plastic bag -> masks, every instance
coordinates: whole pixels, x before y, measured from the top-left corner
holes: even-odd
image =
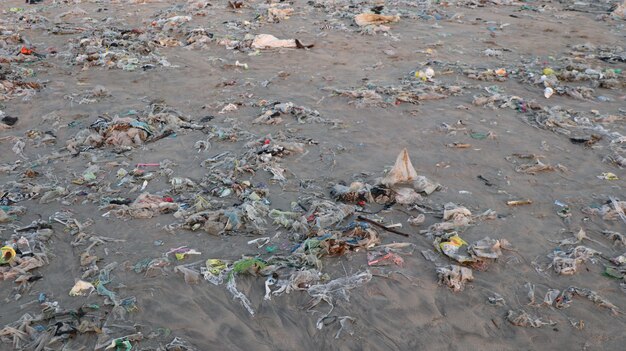
[[[251,303],[249,299],[242,293],[238,290],[237,289],[236,285],[235,276],[233,275],[231,276],[230,276],[226,286],[228,291],[232,294],[234,299],[239,300],[240,302],[253,317],[255,313],[251,305]]]
[[[272,35],[266,34],[257,34],[254,38],[251,44],[252,48],[259,49],[284,48],[295,48],[297,47],[295,39],[279,39]]]
[[[433,182],[424,176],[417,176],[417,177],[412,183],[413,188],[415,191],[429,195],[435,191],[441,188],[441,185]]]
[[[407,205],[415,203],[422,200],[422,197],[414,190],[410,188],[400,188],[394,189],[395,195],[395,201],[399,204]]]
[[[184,266],[175,266],[174,271],[182,273],[184,275],[184,279],[186,283],[190,285],[192,284],[196,284],[199,282],[200,278],[200,273]]]
[[[69,293],[70,296],[85,296],[91,294],[95,289],[95,288],[91,283],[84,281],[80,280],[75,283],[75,284],[72,288]]]
[[[499,258],[502,254],[501,248],[508,245],[508,241],[504,239],[497,240],[495,239],[491,239],[488,236],[472,244],[468,247],[468,251],[472,256],[482,258],[495,259]]]
[[[363,13],[355,16],[354,20],[357,25],[363,27],[361,26],[376,25],[380,25],[397,22],[400,20],[400,16],[396,15],[396,16],[383,15],[371,13]]]
[[[464,290],[466,282],[473,281],[473,277],[472,270],[468,268],[455,265],[451,265],[444,267],[437,267],[436,270],[439,279],[439,283],[447,286],[456,292]]]
[[[595,254],[601,254],[597,251],[584,246],[579,246],[567,251],[557,251],[552,254],[553,259],[552,264],[556,273],[563,275],[571,275],[576,273],[580,264],[592,259]]]
[[[408,183],[413,181],[417,179],[418,177],[417,173],[411,162],[407,149],[405,147],[400,153],[397,157],[396,161],[393,168],[391,170],[383,179],[381,182],[384,185],[391,187],[397,184]]]
[[[512,324],[516,326],[527,327],[539,328],[545,325],[555,325],[556,323],[552,321],[544,322],[541,318],[532,316],[523,310],[516,310],[518,311],[509,310],[507,314],[507,320]]]
[[[308,290],[307,290],[310,296],[317,300],[317,303],[313,304],[313,307],[322,300],[323,300],[332,305],[333,305],[335,300],[349,301],[349,295],[348,291],[364,284],[368,282],[372,279],[372,275],[368,269],[366,271],[354,274],[355,275],[335,279],[323,284],[318,284],[310,286]]]

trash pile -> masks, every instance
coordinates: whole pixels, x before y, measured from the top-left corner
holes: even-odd
[[[300,124],[309,123],[329,124],[334,128],[340,127],[343,123],[340,119],[331,120],[321,117],[319,112],[303,106],[297,106],[290,102],[283,103],[279,102],[267,103],[263,108],[262,114],[253,121],[253,124],[261,124],[272,125],[283,124],[284,122],[282,115],[291,114]]]
[[[37,72],[32,67],[41,61],[44,56],[32,50],[19,32],[11,30],[0,23],[0,102],[7,101],[18,97],[27,100],[31,99],[37,92],[44,88],[44,84],[33,78]]]
[[[258,238],[247,242],[265,249],[256,256],[244,256],[240,259],[222,258],[210,258],[204,263],[176,265],[173,270],[180,273],[188,284],[198,284],[201,275],[215,285],[225,284],[227,289],[251,315],[255,315],[255,309],[250,299],[237,288],[237,279],[248,275],[265,277],[265,300],[295,290],[307,291],[313,300],[307,308],[312,309],[324,300],[331,308],[315,322],[320,330],[334,309],[337,299],[348,302],[349,291],[372,280],[371,272],[366,270],[347,277],[331,279],[330,274],[323,271],[325,257],[338,257],[361,251],[366,253],[367,266],[389,265],[403,267],[403,256],[412,254],[416,246],[409,242],[382,245],[379,230],[408,237],[410,236],[359,214],[368,203],[391,206],[395,204],[409,206],[424,202],[421,194],[430,195],[442,186],[417,173],[411,162],[408,152],[405,148],[398,156],[394,166],[386,175],[375,180],[374,185],[355,181],[349,186],[335,184],[329,193],[337,202],[330,200],[304,199],[293,204],[289,212],[270,208],[264,194],[249,186],[241,191],[239,198],[244,201],[237,206],[220,209],[204,209],[203,205],[184,206],[188,209],[175,212],[174,217],[184,219],[184,224],[171,224],[170,229],[181,227],[190,230],[203,230],[213,235],[226,234],[234,235],[244,232],[264,235],[268,216],[274,224],[291,231],[291,248],[279,250],[280,236]],[[433,224],[426,232],[433,238],[437,250],[462,265],[438,266],[436,270],[440,281],[455,291],[463,290],[466,281],[473,281],[472,268],[485,271],[489,263],[501,257],[503,249],[510,249],[508,241],[485,238],[468,246],[466,255],[460,252],[460,247],[468,244],[458,236],[457,231],[477,220],[496,219],[496,213],[490,210],[474,217],[467,208],[447,203],[443,212],[444,222]],[[148,258],[137,263],[134,270],[147,276],[173,265],[170,250],[161,257]],[[185,256],[177,256],[177,260],[182,260]]]
[[[288,241],[284,242],[279,232],[272,237],[263,237],[247,242],[262,250],[255,256],[244,256],[240,259],[224,258],[210,258],[203,263],[183,264],[174,266],[174,271],[182,274],[186,283],[197,284],[201,275],[215,285],[225,284],[227,289],[244,307],[251,315],[255,315],[255,308],[249,298],[237,288],[237,280],[249,276],[265,277],[265,300],[296,290],[307,292],[313,298],[307,309],[313,309],[323,301],[331,308],[317,320],[316,324],[321,330],[338,302],[349,300],[349,291],[372,280],[372,273],[367,269],[347,277],[331,278],[331,273],[322,271],[328,258],[344,256],[360,252],[366,253],[363,258],[367,266],[403,266],[403,256],[412,254],[416,246],[408,242],[382,243],[380,230],[408,236],[367,217],[359,215],[366,203],[351,204],[370,200],[376,203],[410,205],[422,199],[418,192],[430,194],[442,186],[416,174],[406,149],[397,156],[396,164],[386,176],[378,179],[375,186],[364,184],[353,192],[347,186],[335,185],[330,193],[338,202],[328,199],[305,198],[292,204],[292,208],[286,211],[269,207],[268,194],[248,184],[240,190],[239,198],[244,201],[236,206],[219,209],[205,209],[201,202],[174,213],[174,217],[185,220],[183,224],[171,224],[170,229],[181,227],[190,230],[202,230],[213,235],[227,234],[234,235],[248,232],[263,235],[271,224],[289,230]],[[173,261],[169,251],[161,257],[148,258],[139,262],[134,266],[135,272],[151,276],[185,258],[177,256]]]
[[[354,99],[354,105],[361,108],[374,106],[387,107],[397,105],[402,103],[419,104],[425,101],[445,99],[450,96],[459,96],[463,94],[463,86],[457,85],[449,85],[442,82],[438,82],[432,79],[434,73],[422,73],[418,72],[414,73],[415,77],[404,79],[399,85],[378,85],[370,83],[363,87],[347,89],[328,87],[324,89],[331,91],[334,95]],[[422,77],[427,78],[427,80],[422,80]]]
[[[76,155],[83,151],[105,147],[112,147],[119,153],[128,151],[136,147],[165,138],[183,129],[200,130],[206,128],[204,124],[195,123],[179,112],[159,102],[153,102],[143,111],[128,111],[125,116],[116,115],[112,118],[105,116],[100,116],[86,129],[82,129],[66,143],[66,148],[72,155]]]
[[[18,284],[13,293],[15,298],[19,298],[24,293],[29,291],[31,283],[43,277],[31,271],[49,264],[49,259],[47,245],[53,233],[52,227],[48,223],[41,221],[36,221],[27,226],[15,229],[11,238],[3,243],[2,252],[2,256],[0,259],[0,277],[4,280],[11,280]],[[16,215],[13,209],[18,206],[2,206],[1,212],[0,216],[5,216],[10,219]]]
[[[142,30],[128,30],[113,28],[107,28],[106,30],[96,29],[83,33],[80,37],[70,40],[68,45],[67,58],[71,64],[81,66],[85,69],[96,66],[112,69],[121,69],[127,71],[133,71],[138,69],[149,70],[158,67],[171,67],[172,65],[166,58],[158,54],[157,45],[143,35]]]

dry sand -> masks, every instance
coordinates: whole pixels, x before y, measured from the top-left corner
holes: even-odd
[[[509,72],[533,61],[559,67],[558,57],[569,55],[573,45],[588,43],[613,47],[626,44],[625,20],[597,17],[599,12],[567,11],[568,1],[537,1],[498,6],[487,0],[479,7],[432,5],[443,19],[402,16],[386,33],[362,34],[352,20],[322,6],[342,1],[292,1],[293,15],[275,24],[257,19],[261,3],[252,0],[240,9],[229,8],[226,1],[212,1],[209,7],[189,12],[190,1],[48,1],[29,6],[22,1],[6,0],[0,4],[0,29],[17,30],[37,52],[59,52],[25,66],[35,71],[31,81],[45,82],[45,87],[26,100],[19,97],[0,102],[1,111],[20,118],[12,130],[0,131],[0,137],[24,137],[28,130],[55,131],[57,144],[36,147],[28,138],[22,163],[15,171],[0,173],[0,184],[19,179],[32,162],[54,151],[63,151],[66,141],[101,115],[111,116],[142,108],[156,98],[196,120],[213,115],[212,124],[228,127],[235,121],[256,137],[284,135],[317,141],[305,147],[306,153],[287,156],[280,163],[287,170],[287,182],[270,185],[271,208],[285,209],[302,194],[307,180],[324,195],[338,181],[349,182],[365,171],[370,181],[392,165],[400,149],[407,148],[419,173],[445,186],[427,198],[430,204],[458,203],[477,213],[493,208],[498,214],[497,220],[479,221],[461,232],[468,243],[486,237],[507,239],[513,247],[485,271],[474,271],[474,279],[461,293],[438,285],[435,264],[426,260],[419,251],[432,249],[432,241],[418,232],[441,220],[430,213],[421,227],[409,227],[406,207],[381,213],[387,223],[400,223],[418,249],[404,259],[402,270],[407,276],[374,277],[370,282],[351,291],[350,301],[339,303],[332,315],[354,317],[353,336],[344,333],[337,339],[338,322],[318,330],[315,324],[320,314],[305,310],[310,295],[299,291],[264,301],[264,278],[241,276],[238,288],[248,296],[256,313],[253,317],[222,287],[204,282],[188,286],[178,272],[148,278],[122,267],[185,244],[203,253],[185,262],[214,258],[236,259],[260,251],[245,243],[255,237],[239,234],[216,236],[179,229],[172,235],[161,228],[177,220],[170,215],[128,220],[103,217],[97,203],[105,191],[88,201],[82,195],[41,206],[36,199],[18,203],[28,209],[18,222],[0,226],[0,238],[9,239],[13,225],[23,225],[68,208],[82,221],[95,220],[87,232],[127,241],[97,247],[101,267],[110,262],[119,261],[111,287],[124,296],[136,296],[139,310],[116,324],[136,326],[146,335],[158,328],[169,328],[172,335],[141,341],[136,349],[150,349],[180,336],[200,350],[312,350],[335,349],[366,350],[522,350],[565,349],[620,350],[626,342],[625,318],[580,297],[566,310],[528,305],[526,282],[535,284],[539,303],[548,288],[563,289],[573,285],[594,290],[620,308],[626,308],[626,297],[618,281],[603,276],[605,261],[588,262],[573,276],[558,275],[550,267],[543,276],[530,265],[534,260],[546,269],[556,242],[583,228],[597,242],[583,242],[610,258],[625,253],[602,234],[603,230],[626,232],[624,221],[607,221],[581,212],[586,206],[605,203],[610,195],[622,198],[625,172],[602,159],[609,153],[607,143],[591,148],[572,143],[567,136],[531,126],[525,115],[513,109],[473,106],[474,96],[486,95],[484,88],[494,86],[501,92],[546,106],[560,106],[590,114],[625,116],[624,72],[619,75],[620,86],[615,89],[595,88],[594,97],[583,100],[557,94],[546,100],[541,86],[524,83],[512,76],[502,82],[473,80],[442,62],[480,70],[505,68]],[[69,40],[85,33],[57,35],[50,32],[57,14],[79,8],[86,13],[62,18],[67,27],[96,27],[151,28],[151,22],[177,14],[193,16],[186,28],[205,27],[217,38],[267,33],[282,39],[296,38],[314,48],[262,50],[255,56],[212,42],[201,48],[159,47],[158,52],[174,66],[132,71],[72,65],[64,55]],[[35,271],[43,276],[16,302],[13,297],[14,281],[0,281],[0,325],[11,323],[27,312],[39,313],[38,303],[19,308],[43,292],[65,308],[76,308],[85,303],[102,303],[102,296],[70,297],[66,294],[82,273],[78,257],[85,247],[71,247],[72,238],[57,224],[50,244],[50,264]],[[245,142],[212,141],[210,151],[197,153],[193,144],[208,137],[202,131],[186,130],[126,153],[94,152],[101,168],[100,181],[115,188],[117,167],[107,167],[107,162],[147,163],[173,160],[175,175],[199,180],[208,173],[199,163],[224,151],[240,152]],[[413,104],[393,101],[383,106],[360,106],[353,98],[334,96],[329,89],[397,85],[431,61],[437,82],[464,87],[459,95]],[[339,129],[326,124],[299,124],[290,115],[282,125],[252,125],[262,110],[252,104],[261,100],[296,103],[319,111],[322,117],[343,122]],[[27,182],[65,185],[72,191],[96,192],[97,188],[71,184],[90,164],[89,152],[75,157],[67,156],[35,166],[43,175]],[[337,278],[367,269],[366,253],[357,251],[338,258],[324,258],[324,271]],[[515,153],[543,155],[542,162],[567,169],[530,174],[516,172]],[[520,309],[558,324],[539,328],[516,327],[506,320],[507,311]],[[80,94],[99,85],[111,95],[92,104],[80,104],[67,95]],[[91,333],[77,336],[66,349],[94,349],[96,337]],[[21,23],[12,6],[47,17],[51,22]],[[12,151],[13,142],[3,139],[0,164],[11,164],[21,158]],[[383,13],[395,14],[397,10],[418,11],[409,1],[388,1]],[[170,187],[165,177],[156,177],[145,190],[165,194]],[[558,216],[555,200],[570,204],[572,215],[568,222]],[[259,169],[256,175],[242,175],[241,179],[269,183],[270,173]],[[625,69],[626,64],[591,60],[594,67]],[[532,199],[532,205],[508,207],[507,200]],[[401,237],[382,231],[382,243],[402,241]],[[487,299],[497,293],[505,299],[505,305],[491,305]],[[363,8],[368,10],[376,1],[343,1]],[[53,111],[58,117],[58,126],[41,119]],[[227,103],[239,104],[237,111],[218,113]],[[620,180],[598,179],[602,172],[614,172]],[[488,58],[483,52],[488,48],[500,50],[502,55]],[[474,139],[469,133],[493,133],[494,138]],[[624,130],[619,120],[605,126],[612,131]],[[469,148],[447,148],[450,143],[469,143]],[[455,132],[441,129],[444,124],[462,129]],[[452,263],[439,253],[438,264]],[[131,334],[118,329],[112,337]],[[139,192],[116,195],[136,198]],[[482,175],[493,184],[488,186],[477,176]],[[237,60],[250,68],[233,67]],[[572,86],[592,86],[586,80]],[[2,350],[13,349],[10,344],[0,344]],[[582,319],[583,329],[571,326]],[[610,101],[598,101],[597,96],[609,97]]]

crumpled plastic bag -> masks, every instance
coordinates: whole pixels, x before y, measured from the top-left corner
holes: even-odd
[[[525,311],[520,309],[516,311],[509,310],[507,316],[507,320],[512,324],[516,326],[527,327],[539,328],[545,325],[553,325],[557,323],[551,321],[545,322],[538,317],[531,316]]]
[[[95,290],[95,289],[94,285],[88,282],[82,280],[78,280],[72,288],[69,293],[70,296],[84,296],[88,295]]]
[[[279,39],[272,35],[268,34],[259,34],[254,37],[252,42],[251,47],[257,49],[262,49],[285,48],[297,48],[296,39]]]
[[[305,269],[294,272],[289,279],[289,284],[286,290],[286,294],[293,290],[306,290],[313,285],[318,283],[321,278],[322,274],[318,271],[314,269]]]
[[[410,225],[414,226],[418,226],[424,223],[426,218],[427,217],[423,214],[420,214],[416,216],[411,216],[407,221]]]
[[[394,189],[395,196],[395,200],[398,204],[402,204],[406,205],[415,203],[422,200],[422,196],[418,194],[414,189],[408,188],[403,187],[403,188]]]
[[[463,227],[467,226],[472,223],[473,218],[471,212],[465,207],[457,205],[453,203],[448,203],[444,205],[443,222],[433,224],[429,230],[432,232],[442,232],[452,230],[456,228]]]
[[[343,204],[325,200],[316,200],[311,205],[311,207],[305,216],[309,217],[314,215],[314,226],[318,228],[327,228],[340,222],[355,212],[356,207],[352,205]]]
[[[472,269],[456,265],[450,265],[445,267],[437,267],[436,269],[439,279],[439,283],[447,286],[456,292],[464,290],[466,282],[473,281]]]
[[[267,11],[267,16],[268,22],[278,22],[281,20],[289,19],[289,15],[290,16],[294,13],[294,9],[290,8],[280,8],[270,7]]]
[[[619,5],[611,12],[611,16],[613,17],[617,17],[622,19],[626,19],[626,1],[623,2],[623,3]]]
[[[399,153],[396,159],[394,166],[384,178],[379,182],[383,185],[390,188],[402,184],[410,184],[415,191],[429,195],[440,188],[441,185],[433,182],[424,176],[419,176],[413,166],[406,148]]]
[[[488,237],[484,238],[472,244],[468,247],[468,251],[472,256],[482,258],[495,259],[499,258],[502,254],[502,247],[505,247],[509,245],[508,241],[505,239],[495,240],[497,239],[491,239]]]
[[[7,214],[4,210],[0,208],[0,223],[5,223],[9,222],[13,220],[13,218]]]
[[[371,192],[372,188],[371,185],[360,182],[353,182],[348,186],[340,184],[335,184],[332,188],[330,193],[332,197],[340,201],[345,202],[351,203],[360,201],[373,202],[374,200],[372,197]]]
[[[412,183],[413,188],[415,191],[429,195],[440,188],[441,188],[441,185],[433,182],[426,177],[424,176],[418,176]]]
[[[310,296],[316,299],[317,303],[313,303],[312,306],[316,305],[323,300],[333,306],[335,301],[340,300],[349,301],[349,291],[368,282],[372,279],[371,271],[367,270],[347,277],[343,277],[331,280],[325,283],[312,285],[307,290]]]
[[[390,187],[397,184],[408,183],[416,180],[418,176],[416,171],[411,162],[407,149],[405,147],[400,153],[397,158],[393,168],[391,170],[383,179],[381,182],[384,185]]]
[[[471,221],[472,215],[470,210],[465,207],[457,205],[453,203],[448,203],[444,205],[443,220],[453,222],[457,226],[463,226],[468,225]]]
[[[372,279],[371,271],[367,270],[365,271],[356,273],[350,276],[334,279],[322,284],[311,285],[307,290],[313,301],[309,304],[310,308],[317,306],[322,301],[326,302],[331,306],[330,310],[319,318],[316,324],[319,328],[321,322],[331,314],[337,301],[340,300],[347,302],[349,301],[349,291],[355,288],[363,285],[367,283]]]
[[[392,16],[390,15],[383,15],[371,13],[363,13],[355,16],[354,20],[357,25],[361,27],[371,25],[380,25],[397,22],[401,19],[399,15]]]
[[[459,252],[462,246],[469,245],[455,233],[450,233],[436,238],[434,243],[436,248],[442,252],[447,256],[455,260],[460,263],[464,263],[484,262],[489,259],[498,259],[502,254],[501,248],[505,247],[509,245],[508,241],[504,239],[497,240],[486,237],[468,246],[466,255]]]
[[[597,254],[601,253],[597,251],[584,246],[579,246],[567,251],[558,251],[553,253],[553,257],[552,265],[556,273],[563,275],[574,275],[578,270],[578,265],[582,264],[591,259]]]
[[[201,273],[205,279],[215,285],[220,285],[226,277],[230,270],[230,266],[231,262],[229,262],[219,259],[206,259],[205,267],[201,267]]]
[[[253,317],[255,313],[251,303],[247,296],[238,290],[236,286],[235,275],[231,275],[227,283],[226,287],[229,292],[233,295],[233,299],[239,300],[242,305],[250,313]]]
[[[281,211],[276,209],[271,209],[268,215],[272,220],[274,224],[293,230],[294,232],[298,232],[305,227],[306,223],[306,219],[302,217],[302,213],[296,212],[285,211]]]
[[[163,197],[146,193],[141,193],[133,203],[128,206],[124,205],[119,206],[119,208],[111,211],[119,217],[130,216],[130,217],[140,219],[151,218],[162,213],[173,212],[178,210],[179,206],[177,203],[169,202],[163,200]]]
[[[544,301],[543,303],[549,306],[552,306],[557,297],[560,295],[560,290],[556,289],[549,289],[546,293],[544,297]]]

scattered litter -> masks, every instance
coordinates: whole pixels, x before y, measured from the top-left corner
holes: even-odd
[[[626,165],[626,65],[626,51],[618,45],[623,36],[626,4],[621,1],[404,0],[390,1],[315,0],[300,2],[178,0],[29,0],[3,7],[0,22],[0,278],[4,306],[0,342],[14,350],[195,350],[204,316],[196,306],[223,305],[244,325],[250,317],[262,322],[279,309],[285,316],[285,345],[294,344],[290,321],[313,315],[321,346],[339,338],[368,342],[367,330],[381,330],[397,349],[410,349],[400,329],[379,327],[399,302],[384,300],[400,291],[408,307],[416,305],[405,291],[432,294],[417,277],[434,268],[440,284],[463,294],[467,303],[489,303],[485,312],[495,328],[503,329],[496,316],[522,327],[554,325],[541,311],[560,313],[577,330],[588,330],[590,335],[619,335],[621,325],[610,317],[581,320],[566,309],[579,297],[580,312],[621,314],[621,308],[604,298],[626,291],[626,237],[620,227],[626,223],[626,201],[620,201],[622,170]],[[226,339],[253,335],[215,317],[212,323]],[[410,325],[409,308],[396,309],[394,325]],[[524,283],[522,301],[505,287],[517,278]],[[276,327],[269,324],[257,342],[270,346]],[[189,340],[171,334],[182,315]],[[582,278],[597,291],[572,285]],[[575,338],[562,338],[562,348],[572,348]],[[559,280],[558,290],[544,283]],[[367,319],[373,310],[381,317]],[[536,272],[543,281],[531,281]]]
[[[513,311],[515,310],[509,310],[506,317],[509,322],[515,326],[539,328],[545,325],[556,325],[556,323],[550,320],[546,322],[538,317],[532,316],[525,311],[521,310]]]

